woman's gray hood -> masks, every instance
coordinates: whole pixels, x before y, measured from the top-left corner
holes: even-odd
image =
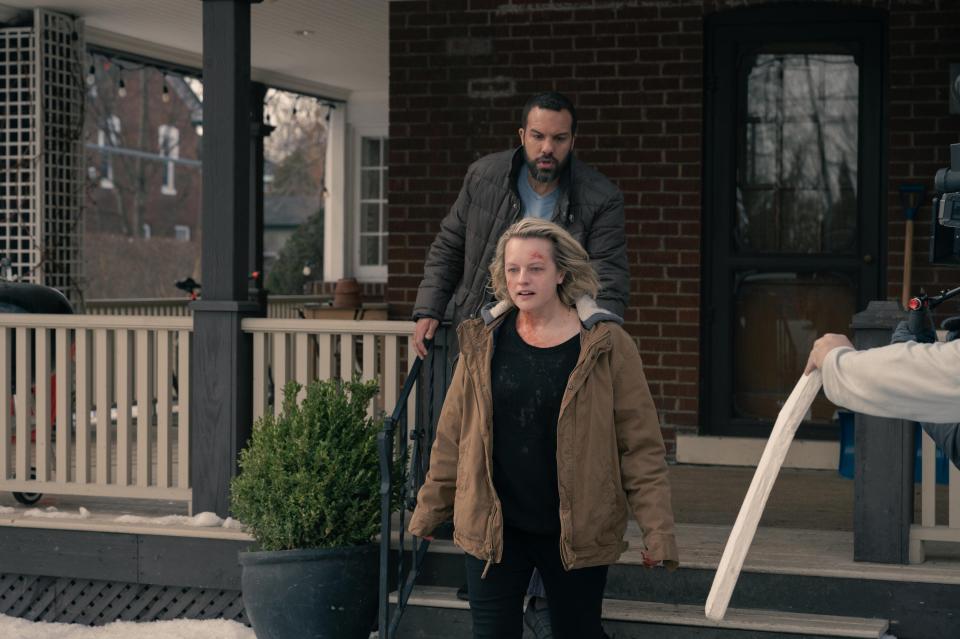
[[[575,304],[579,318],[585,329],[590,329],[599,322],[608,321],[614,322],[619,325],[623,325],[623,318],[599,306],[594,298],[584,295],[577,300]],[[487,326],[515,306],[511,299],[507,298],[498,302],[492,302],[483,307],[480,314]]]

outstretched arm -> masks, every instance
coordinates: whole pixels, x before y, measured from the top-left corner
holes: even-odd
[[[816,341],[810,355],[807,370],[818,368],[822,371],[824,391],[832,402],[858,412],[884,417],[900,418],[933,423],[953,423],[960,417],[960,341],[945,343],[923,344],[907,342],[857,352],[844,336],[827,334]]]

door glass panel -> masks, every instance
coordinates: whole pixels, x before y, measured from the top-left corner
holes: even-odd
[[[853,253],[856,249],[858,142],[859,71],[853,55],[765,53],[749,57],[741,77],[743,102],[738,123],[740,146],[737,175],[737,212],[733,237],[736,251],[793,254]]]
[[[813,341],[825,332],[845,332],[855,311],[855,287],[850,278],[838,273],[738,273],[734,296],[734,376],[733,417],[773,421],[803,371]],[[808,421],[827,423],[831,421],[835,407],[820,393],[807,416]]]

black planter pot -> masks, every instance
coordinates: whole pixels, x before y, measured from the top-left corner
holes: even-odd
[[[378,545],[370,544],[346,548],[248,552],[238,553],[242,569],[242,596],[247,614],[258,639],[368,639],[377,609],[378,571]]]

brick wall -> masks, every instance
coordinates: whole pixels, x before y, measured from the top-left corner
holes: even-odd
[[[421,275],[425,253],[458,191],[467,165],[482,155],[516,145],[521,105],[528,95],[547,90],[563,91],[576,102],[580,118],[576,147],[577,155],[609,176],[624,191],[632,293],[625,326],[638,343],[671,450],[675,429],[695,430],[699,422],[701,151],[703,88],[703,16],[748,1],[698,2],[638,0],[549,3],[500,0],[390,2],[390,234],[388,298],[399,317],[409,313]],[[902,263],[903,226],[896,189],[903,181],[921,181],[931,187],[935,169],[948,164],[948,144],[957,140],[960,118],[948,114],[946,87],[948,62],[955,55],[960,13],[942,11],[933,0],[854,3],[892,8],[890,24],[889,212],[877,212],[889,216],[889,293],[898,298]],[[922,266],[928,224],[917,225],[915,283],[933,288],[960,280],[954,272]]]
[[[948,2],[923,1],[919,2],[894,2],[890,13],[889,62],[888,193],[888,297],[900,299],[903,274],[905,224],[897,190],[902,183],[923,183],[931,193],[936,169],[949,166],[949,144],[960,142],[960,114],[949,114],[949,65],[960,61],[957,46],[960,41],[960,5]],[[912,289],[917,292],[922,285],[929,293],[960,285],[960,269],[931,267],[927,260],[930,208],[926,207],[920,214],[915,230]],[[952,302],[942,306],[937,318],[960,312],[960,304]]]

